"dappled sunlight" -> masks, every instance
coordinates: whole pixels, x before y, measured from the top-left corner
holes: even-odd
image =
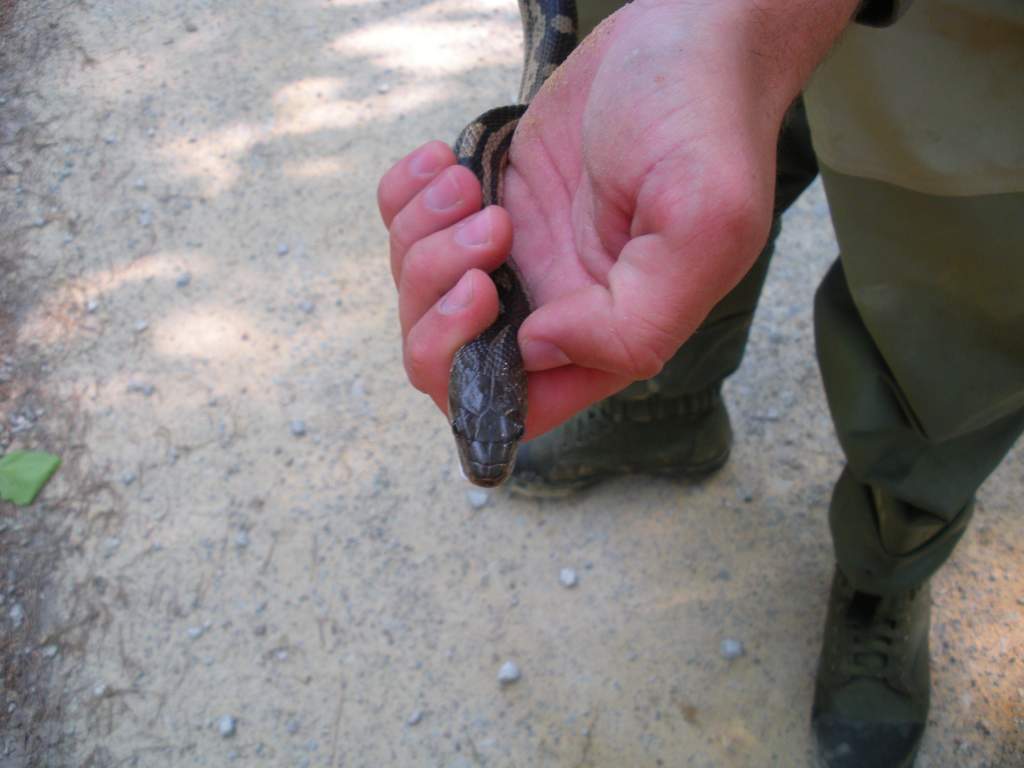
[[[204,193],[211,196],[220,194],[236,183],[241,172],[237,159],[246,154],[255,144],[272,136],[272,125],[248,123],[236,123],[201,137],[178,137],[164,144],[159,152],[168,162],[172,171],[185,178],[193,178],[202,184]]]
[[[337,52],[347,54],[357,52],[366,56],[379,66],[390,69],[404,70],[412,74],[452,75],[472,70],[480,65],[484,56],[490,57],[497,51],[518,50],[519,40],[508,34],[507,19],[493,14],[492,10],[481,9],[481,19],[470,22],[455,23],[437,15],[427,8],[404,17],[354,30],[337,38],[331,47]],[[489,3],[493,10],[508,11],[513,7],[508,3]]]
[[[206,358],[220,361],[245,359],[251,367],[254,358],[266,357],[268,362],[272,356],[270,352],[270,339],[254,329],[252,319],[244,312],[219,306],[194,305],[167,314],[152,325],[152,342],[154,351],[168,358]],[[250,368],[245,374],[251,377],[255,372]]]
[[[79,288],[100,297],[120,289],[128,285],[158,278],[171,280],[180,272],[182,264],[188,263],[193,259],[186,250],[165,250],[149,255],[143,256],[107,269],[95,271],[80,279],[78,283]]]
[[[319,157],[314,159],[284,164],[284,174],[289,177],[304,179],[323,177],[333,177],[352,170],[355,166],[352,161],[341,155]]]
[[[308,158],[307,152],[284,143],[295,137],[314,137],[317,133],[337,132],[340,146],[373,134],[382,114],[399,115],[430,111],[447,102],[466,74],[488,65],[505,67],[519,58],[520,39],[517,30],[515,5],[507,0],[487,0],[467,6],[453,19],[451,6],[428,3],[401,13],[370,14],[365,2],[328,4],[369,14],[366,21],[328,40],[316,42],[322,58],[333,62],[330,74],[313,73],[295,79],[295,69],[279,70],[278,75],[287,82],[275,88],[268,109],[235,120],[225,125],[177,131],[159,145],[157,152],[174,176],[196,182],[206,196],[215,197],[236,188],[251,170],[245,165],[257,153],[276,142],[290,159],[284,169],[285,176],[298,179],[325,177],[339,172],[339,158],[328,159],[325,165]],[[366,97],[367,74],[372,76],[370,92],[378,108],[373,110]],[[204,35],[186,36],[188,45],[194,47]],[[510,99],[516,84],[514,77],[508,83]],[[303,160],[294,160],[296,154],[307,155]]]
[[[201,184],[204,194],[214,196],[224,193],[238,182],[246,170],[242,164],[257,145],[273,140],[328,131],[349,131],[371,125],[376,120],[365,110],[364,100],[332,97],[342,86],[342,81],[331,78],[309,78],[283,86],[274,96],[274,118],[260,123],[237,123],[201,136],[178,137],[164,144],[159,151],[169,164],[171,170],[181,177],[194,179]],[[403,113],[443,101],[451,87],[444,81],[405,87],[394,101]],[[326,175],[322,173],[300,173],[290,174],[301,177]]]
[[[363,101],[342,98],[338,94],[344,90],[345,81],[339,78],[307,78],[284,86],[275,93],[273,99],[275,120],[274,131],[275,135],[301,134],[324,128],[347,128],[359,122]]]
[[[330,90],[339,90],[340,84],[336,81],[317,78],[293,83],[279,90],[274,99],[275,111],[274,136],[283,136],[309,134],[319,131],[348,129],[357,126],[369,125],[374,122],[367,113],[362,99],[329,98]],[[403,88],[395,103],[400,105],[401,112],[412,110],[443,100],[448,89],[442,82]]]
[[[22,328],[25,338],[38,343],[54,344],[69,341],[83,332],[77,321],[78,317],[94,318],[110,297],[127,288],[162,279],[170,285],[181,272],[181,265],[189,260],[183,251],[165,251],[107,267],[100,268],[68,281],[57,290],[52,291],[33,304],[28,310]],[[85,322],[85,329],[93,328],[99,319]]]

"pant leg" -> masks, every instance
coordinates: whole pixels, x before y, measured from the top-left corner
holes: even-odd
[[[578,23],[578,36],[580,40],[587,36],[602,20],[613,13],[626,4],[630,0],[576,0]]]
[[[836,487],[829,514],[838,564],[859,590],[883,594],[909,588],[928,578],[947,558],[969,522],[975,491],[1003,458],[1024,429],[1024,194],[948,197],[923,194],[876,181],[844,175],[823,167],[822,173],[842,256],[829,272],[816,295],[815,318],[818,357],[835,426],[848,463]]]

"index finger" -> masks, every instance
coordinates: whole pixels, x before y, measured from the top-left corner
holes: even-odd
[[[418,148],[401,159],[386,172],[379,182],[377,194],[378,207],[385,226],[390,227],[392,220],[429,182],[443,170],[456,162],[455,154],[448,145],[439,140],[434,140]]]

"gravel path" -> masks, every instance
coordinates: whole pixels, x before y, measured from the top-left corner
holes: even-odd
[[[813,359],[810,308],[813,289],[835,252],[824,199],[817,186],[789,214],[745,366],[726,388],[739,441],[728,467],[706,484],[623,479],[557,505],[473,492],[459,479],[447,426],[402,376],[393,294],[374,197],[377,178],[392,161],[429,137],[454,137],[467,118],[511,98],[518,81],[518,17],[512,0],[135,0],[0,2],[0,447],[43,447],[61,454],[66,464],[33,508],[0,507],[0,629],[5,688],[0,707],[0,768],[35,766],[796,766],[808,764],[807,717],[831,560],[824,512],[840,464]],[[1019,512],[1024,456],[1017,450],[984,488],[974,526],[935,586],[933,715],[918,766],[1006,767],[1024,765],[1024,526]]]

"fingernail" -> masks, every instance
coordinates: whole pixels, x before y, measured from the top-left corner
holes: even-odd
[[[424,147],[411,157],[409,163],[409,169],[414,175],[423,177],[428,176],[432,176],[441,168],[441,160],[434,151],[429,147]]]
[[[560,349],[550,342],[538,340],[531,340],[524,343],[521,351],[525,369],[532,371],[542,371],[567,365],[571,362],[568,356]]]
[[[443,298],[439,306],[439,310],[442,314],[451,315],[465,309],[471,302],[474,294],[471,275],[467,272],[460,280],[455,287],[448,292]]]
[[[466,246],[477,246],[489,244],[491,237],[491,225],[489,212],[485,209],[459,224],[456,228],[454,239],[460,244]]]
[[[428,207],[436,211],[444,211],[458,204],[461,199],[458,186],[449,174],[443,174],[428,187],[425,193],[425,201]]]

